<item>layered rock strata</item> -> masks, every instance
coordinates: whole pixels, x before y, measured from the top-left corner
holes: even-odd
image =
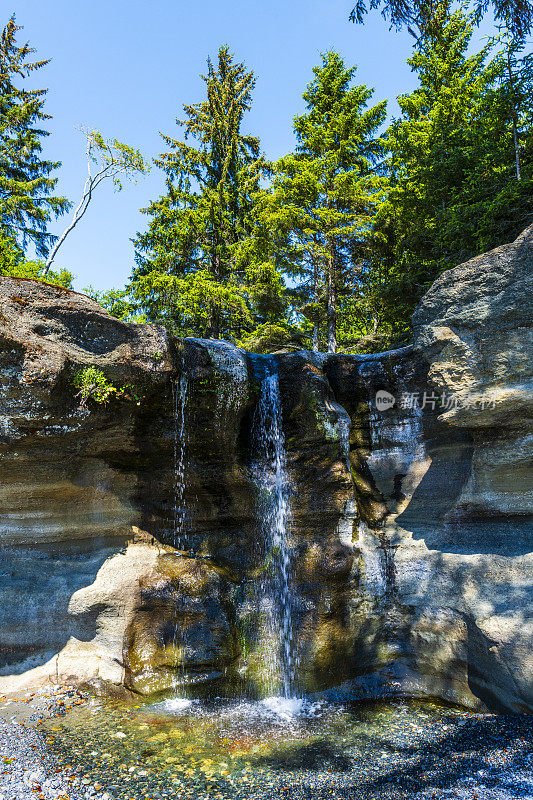
[[[374,356],[323,355],[304,352],[257,358],[221,341],[173,340],[158,326],[119,323],[87,297],[34,281],[0,278],[0,490],[1,516],[0,691],[48,680],[90,682],[107,690],[114,686],[147,695],[191,684],[195,693],[230,684],[261,693],[262,642],[252,589],[268,565],[260,540],[258,492],[252,467],[252,435],[261,377],[258,360],[266,358],[279,375],[290,504],[288,533],[293,599],[293,641],[300,689],[354,696],[429,695],[467,704],[519,710],[533,709],[533,536],[527,515],[531,510],[528,422],[531,411],[530,285],[533,262],[532,227],[515,242],[443,274],[414,313],[414,346]],[[74,379],[87,366],[97,367],[118,390],[106,404],[80,404]]]

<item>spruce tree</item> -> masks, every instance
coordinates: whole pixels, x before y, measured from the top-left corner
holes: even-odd
[[[533,53],[529,53],[524,38],[513,35],[508,23],[499,27],[498,36],[492,41],[497,50],[495,61],[497,76],[495,83],[483,99],[483,112],[477,126],[480,144],[479,151],[483,152],[483,158],[479,160],[478,172],[470,182],[487,188],[476,210],[478,219],[475,238],[476,252],[480,252],[514,239],[533,219]],[[488,171],[490,175],[490,181],[485,180]]]
[[[389,129],[393,186],[390,201],[398,220],[397,229],[397,255],[407,269],[417,273],[416,279],[422,283],[430,282],[444,268],[465,259],[472,254],[471,223],[468,206],[474,199],[469,191],[469,177],[474,174],[483,155],[479,133],[484,97],[497,76],[494,63],[487,65],[489,46],[469,56],[468,51],[474,25],[461,10],[451,14],[449,0],[440,3],[431,26],[417,44],[413,56],[407,61],[418,76],[419,86],[412,92],[397,98],[402,114]],[[462,222],[453,217],[460,206]]]
[[[207,74],[202,76],[206,86],[206,98],[200,103],[184,106],[185,118],[176,122],[184,131],[184,142],[165,135],[163,139],[170,149],[155,161],[166,174],[166,193],[144,210],[151,218],[147,231],[136,238],[136,267],[132,280],[133,288],[150,318],[161,318],[162,308],[166,307],[165,319],[168,325],[174,317],[178,330],[185,331],[179,320],[180,312],[176,305],[174,313],[168,301],[176,292],[160,296],[166,280],[179,279],[182,294],[190,287],[192,304],[196,307],[194,298],[202,297],[208,311],[202,318],[202,333],[212,337],[240,335],[243,325],[253,325],[246,288],[245,266],[240,253],[243,243],[251,235],[254,198],[260,190],[260,182],[267,166],[260,152],[259,139],[244,133],[242,129],[244,116],[251,106],[255,77],[242,63],[236,62],[226,46],[220,48],[216,67],[209,58]]]
[[[294,119],[294,128],[297,139],[296,151],[277,163],[274,182],[272,208],[273,223],[290,234],[294,247],[300,251],[300,258],[292,269],[293,276],[300,281],[301,310],[313,323],[313,349],[319,348],[319,327],[325,316],[327,328],[327,350],[336,353],[339,309],[339,297],[356,292],[363,265],[367,257],[374,215],[383,195],[385,180],[379,174],[377,166],[383,154],[383,144],[378,132],[386,116],[386,101],[367,107],[374,90],[362,85],[352,85],[356,68],[348,68],[336,52],[328,52],[323,56],[321,65],[313,69],[314,77],[303,95],[308,112]]]
[[[356,4],[351,11],[349,17],[352,22],[362,23],[369,10],[380,8],[383,17],[390,21],[391,26],[398,28],[406,26],[410,33],[417,36],[425,33],[428,24],[432,19],[435,3],[427,0],[357,0]],[[530,33],[533,23],[533,6],[530,0],[474,0],[474,9],[473,20],[478,24],[490,8],[497,22],[506,20],[514,36],[523,38]],[[416,27],[419,35],[414,31]]]
[[[36,51],[27,44],[17,45],[17,34],[21,29],[12,16],[3,30],[0,39],[0,227],[3,241],[9,240],[23,249],[32,242],[39,257],[46,254],[55,237],[47,232],[47,225],[53,217],[63,214],[71,206],[67,199],[52,195],[58,179],[50,176],[61,163],[42,159],[42,140],[50,134],[41,125],[50,118],[43,110],[47,90],[25,88],[24,83],[28,77],[46,65],[48,61],[31,61],[31,55]]]
[[[453,11],[450,0],[442,0],[433,7],[433,15],[408,62],[419,79],[415,90],[398,98],[402,116],[394,120],[387,133],[391,187],[387,202],[380,207],[375,224],[376,235],[364,299],[375,309],[392,346],[409,340],[409,322],[414,306],[441,271],[512,239],[533,219],[533,146],[532,133],[533,85],[529,58],[516,46],[490,40],[479,52],[469,52],[475,21],[461,9]]]

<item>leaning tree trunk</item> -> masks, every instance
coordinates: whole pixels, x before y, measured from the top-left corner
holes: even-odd
[[[335,258],[332,247],[328,259],[328,284],[327,307],[327,325],[328,353],[336,353],[337,349],[337,317],[336,302],[337,298],[336,275],[336,269]]]
[[[48,256],[44,271],[44,276],[46,277],[56,256],[59,249],[68,235],[80,221],[86,212],[92,197],[92,193],[96,179],[87,178],[82,198],[74,213],[72,220],[65,230],[57,240]]]

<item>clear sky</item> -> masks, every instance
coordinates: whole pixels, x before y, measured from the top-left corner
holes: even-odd
[[[57,191],[74,201],[79,200],[85,176],[84,141],[78,126],[100,129],[104,136],[115,137],[137,147],[150,159],[162,150],[159,131],[178,136],[175,118],[181,116],[182,105],[203,99],[203,84],[200,78],[208,55],[215,56],[220,45],[225,44],[257,74],[254,106],[245,124],[250,133],[260,136],[267,156],[275,159],[293,148],[292,117],[303,110],[301,95],[322,52],[336,48],[349,65],[358,65],[357,81],[375,87],[374,100],[389,99],[389,113],[396,113],[395,97],[415,85],[406,61],[414,41],[406,32],[392,32],[377,11],[370,14],[364,27],[347,22],[352,0],[186,0],[46,0],[11,0],[17,21],[24,29],[19,35],[37,49],[37,58],[52,58],[52,62],[37,74],[36,85],[49,88],[46,111],[53,115],[45,148],[45,156],[62,161]],[[78,290],[90,284],[101,289],[123,286],[131,271],[134,253],[130,239],[146,227],[147,217],[138,211],[163,191],[163,174],[154,166],[149,176],[115,194],[110,187],[102,186],[86,215],[59,251],[54,267],[67,266],[76,276],[75,285]],[[66,226],[66,216],[50,228],[58,234]]]

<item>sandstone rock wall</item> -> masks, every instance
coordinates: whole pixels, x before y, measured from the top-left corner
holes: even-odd
[[[257,488],[252,467],[252,433],[265,357],[279,374],[289,487],[294,646],[301,689],[362,697],[425,694],[465,703],[518,710],[533,709],[533,536],[526,517],[531,508],[528,424],[531,406],[531,359],[528,319],[533,252],[533,227],[514,243],[443,274],[423,300],[414,317],[415,342],[413,347],[374,356],[322,355],[303,352],[264,357],[247,354],[224,342],[170,339],[160,327],[119,323],[86,297],[34,281],[0,278],[0,560],[0,691],[44,680],[87,680],[108,690],[114,686],[145,694],[172,690],[178,680],[192,685],[195,693],[230,687],[260,693],[266,643],[253,590],[268,565],[261,539]],[[118,387],[128,384],[136,389],[101,406],[80,407],[72,377],[89,364],[97,367]],[[182,444],[185,467],[182,500],[176,458]],[[388,407],[375,402],[378,391],[393,398]],[[178,442],[181,413],[185,437]]]

